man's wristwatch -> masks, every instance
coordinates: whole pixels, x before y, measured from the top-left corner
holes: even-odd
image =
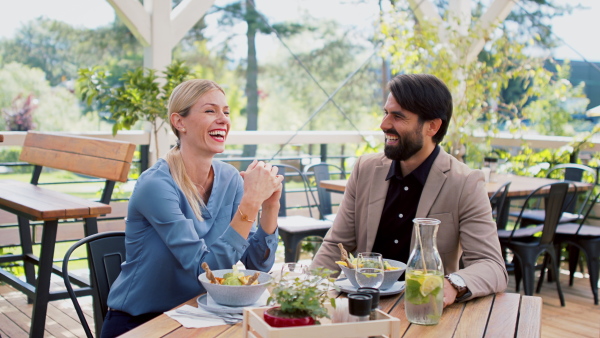
[[[471,292],[469,291],[465,282],[463,278],[457,274],[453,273],[450,274],[445,276],[445,277],[449,282],[457,291],[456,302],[459,302],[471,296]]]

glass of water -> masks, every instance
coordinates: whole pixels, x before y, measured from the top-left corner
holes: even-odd
[[[365,252],[358,254],[356,268],[356,282],[362,287],[366,287],[379,288],[383,282],[384,276],[384,265],[381,253]]]
[[[297,278],[303,279],[307,277],[309,272],[307,264],[293,263],[284,263],[281,270],[281,278],[290,281],[294,280]]]

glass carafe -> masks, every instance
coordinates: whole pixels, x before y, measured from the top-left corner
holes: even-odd
[[[405,310],[407,318],[411,323],[423,325],[434,325],[438,323],[442,314],[443,306],[443,292],[444,278],[443,265],[437,248],[436,237],[440,221],[432,218],[417,218],[413,220],[414,224],[413,235],[413,249],[410,255],[406,270],[406,278]]]

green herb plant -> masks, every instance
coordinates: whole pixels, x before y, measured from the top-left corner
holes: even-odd
[[[338,292],[339,288],[333,284],[333,280],[329,276],[333,271],[319,267],[318,269],[312,270],[308,276],[298,277],[292,278],[285,275],[281,276],[281,279],[273,282],[274,287],[266,303],[270,305],[279,305],[279,314],[283,317],[294,318],[310,316],[319,324],[319,318],[330,317],[324,303],[329,302],[335,308],[335,299],[328,296],[329,285],[333,285]]]

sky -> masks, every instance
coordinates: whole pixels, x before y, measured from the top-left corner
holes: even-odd
[[[17,29],[23,24],[40,16],[45,16],[52,19],[63,21],[75,26],[93,28],[108,24],[114,20],[115,12],[106,0],[0,0],[0,38],[12,37]],[[554,56],[559,59],[582,60],[595,61],[600,62],[600,48],[599,37],[593,33],[596,27],[593,23],[600,19],[600,0],[558,0],[559,2],[572,4],[579,3],[589,9],[579,10],[568,16],[554,19],[552,23],[557,36],[564,40],[571,48],[565,46],[558,48],[554,51]],[[332,18],[348,25],[370,24],[376,15],[377,6],[375,0],[371,4],[357,5],[350,5],[338,0],[256,0],[258,9],[262,11],[273,21],[283,21],[287,19],[293,19],[304,8],[309,11],[311,15],[321,18]],[[227,0],[217,0],[216,3],[223,3]]]

